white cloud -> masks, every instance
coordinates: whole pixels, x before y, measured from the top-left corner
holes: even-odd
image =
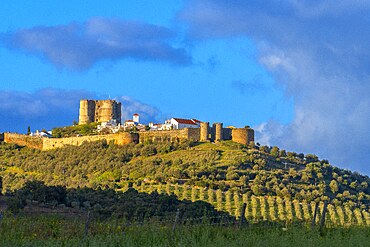
[[[160,112],[157,108],[139,101],[127,96],[123,96],[117,99],[121,102],[122,102],[122,117],[123,121],[127,120],[128,119],[132,119],[133,114],[137,113],[140,117],[140,122],[142,123],[157,122],[159,121]]]
[[[370,9],[370,1],[284,1],[234,1],[207,0],[203,1],[188,1],[183,11],[178,16],[189,24],[189,34],[194,38],[210,39],[222,37],[246,36],[253,39],[259,50],[259,60],[274,77],[277,83],[281,84],[289,97],[293,97],[295,105],[295,118],[289,125],[280,125],[272,120],[257,126],[259,141],[300,152],[315,153],[341,167],[354,169],[370,174],[369,162],[370,158],[370,133],[366,126],[370,126],[370,42],[370,33],[366,31],[370,25],[370,19],[365,17]],[[200,15],[207,7],[207,16]]]
[[[125,21],[117,19],[97,18],[93,18],[84,23],[71,23],[66,25],[52,26],[39,26],[28,29],[21,29],[11,32],[0,34],[0,41],[9,48],[40,56],[46,59],[58,67],[63,67],[71,69],[80,70],[88,69],[101,60],[109,60],[113,61],[128,58],[140,60],[163,61],[178,65],[187,65],[191,64],[191,58],[185,49],[175,47],[171,42],[176,33],[169,29],[164,27],[139,22]]]

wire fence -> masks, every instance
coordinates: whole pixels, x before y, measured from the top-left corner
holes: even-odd
[[[225,212],[219,212],[221,215],[208,215],[197,217],[188,217],[192,213],[187,214],[186,211],[176,210],[178,211],[162,215],[154,215],[147,218],[144,213],[141,217],[127,217],[120,215],[111,214],[109,215],[100,213],[91,209],[74,211],[61,211],[49,210],[43,211],[38,208],[38,211],[23,211],[21,215],[32,216],[55,216],[82,220],[86,219],[89,224],[94,224],[94,222],[118,222],[125,227],[160,226],[171,226],[176,227],[193,225],[214,226],[231,226],[261,228],[287,228],[292,226],[330,228],[359,226],[363,227],[370,226],[370,214],[365,211],[354,211],[358,213],[353,213],[349,210],[339,213],[333,210],[333,206],[328,203],[321,204],[317,203],[312,207],[313,214],[308,217],[303,217],[299,219],[296,217],[285,217],[280,217],[277,214],[275,221],[268,217],[264,219],[262,217],[254,218],[250,215],[246,215],[248,206],[245,202],[242,206],[241,215],[237,217],[230,215]],[[2,216],[0,213],[0,221]]]
[[[34,218],[41,217],[67,222],[66,226],[73,223],[78,231],[77,235],[79,235],[85,239],[89,236],[99,233],[105,233],[124,234],[129,231],[133,230],[144,231],[147,229],[164,229],[169,232],[175,232],[182,229],[192,229],[192,227],[204,227],[229,228],[241,230],[259,230],[264,231],[269,230],[286,231],[297,228],[302,228],[314,230],[318,229],[321,233],[324,229],[331,228],[364,227],[370,227],[369,221],[359,221],[352,218],[352,221],[346,221],[340,225],[332,223],[329,207],[331,205],[327,203],[323,205],[316,204],[314,208],[314,214],[309,218],[302,220],[295,218],[292,220],[287,219],[274,221],[259,219],[254,219],[246,216],[245,213],[238,218],[224,213],[219,215],[207,215],[196,217],[191,217],[191,214],[187,214],[185,209],[176,211],[166,215],[155,215],[150,217],[134,218],[120,217],[116,215],[103,215],[91,209],[87,210],[66,211],[59,211],[51,209],[43,211],[37,206],[37,211],[26,210],[17,215],[7,215],[3,216],[0,212],[0,222],[7,217],[16,218],[24,216],[31,221],[38,222]],[[242,206],[242,212],[246,212],[247,205],[245,202]]]
[[[105,218],[91,211],[85,211],[83,212],[45,212],[36,215],[34,212],[25,212],[21,215],[35,217],[39,216],[50,217],[60,217],[66,219],[78,220],[81,224],[81,228],[84,228],[85,234],[88,234],[91,229],[99,228],[103,227],[113,229],[113,231],[121,229],[154,227],[155,228],[165,227],[174,231],[178,228],[185,227],[195,227],[199,226],[208,227],[232,227],[239,228],[262,229],[281,229],[293,227],[306,227],[310,225],[306,222],[272,222],[268,221],[262,222],[247,221],[246,219],[237,219],[234,217],[222,215],[223,216],[212,216],[190,217],[182,218],[180,210],[170,216],[158,216],[142,219],[132,219],[111,217]]]

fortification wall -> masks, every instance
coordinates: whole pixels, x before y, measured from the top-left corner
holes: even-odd
[[[136,134],[125,132],[121,132],[123,133],[111,134],[102,135],[82,136],[78,137],[58,138],[43,138],[43,150],[48,150],[58,148],[60,148],[66,145],[71,145],[78,146],[82,144],[84,142],[92,142],[101,140],[105,140],[108,142],[112,142],[115,144],[119,145],[123,145],[131,143],[137,143],[139,139],[138,134]]]
[[[39,149],[43,149],[43,140],[44,138],[39,137],[35,137],[21,134],[11,133],[4,133],[4,142],[16,144],[20,146],[27,146],[27,147]]]
[[[200,129],[198,128],[187,128],[189,129],[185,129],[187,133],[187,138],[190,140],[195,141],[199,141],[200,139]]]
[[[106,139],[107,142],[112,142],[118,145],[123,145],[131,143],[139,143],[162,141],[179,141],[183,139],[186,139],[194,141],[206,141],[213,139],[217,141],[222,140],[231,140],[235,142],[247,145],[251,142],[254,142],[254,130],[250,128],[235,128],[237,129],[222,128],[222,124],[218,124],[214,125],[214,128],[209,128],[209,123],[204,123],[203,128],[188,128],[177,130],[149,131],[137,133],[133,133],[123,132],[115,134],[98,135],[74,137],[62,138],[44,138],[12,133],[8,133],[0,134],[0,141],[3,140],[7,143],[12,143],[33,148],[44,150],[48,150],[62,147],[66,145],[71,145],[78,146],[85,142],[92,142]],[[212,131],[214,132],[214,136],[212,136]],[[202,137],[206,139],[202,140]]]
[[[223,140],[231,140],[232,138],[232,129],[228,128],[223,128],[222,130]]]
[[[140,143],[144,143],[148,141],[152,142],[161,141],[177,141],[183,139],[190,139],[195,141],[199,140],[199,129],[195,128],[194,129],[188,128],[184,128],[186,129],[174,130],[150,131],[142,132],[139,133]]]
[[[250,128],[235,128],[237,129],[232,129],[232,141],[242,144],[247,145],[251,142],[254,142],[254,130]]]

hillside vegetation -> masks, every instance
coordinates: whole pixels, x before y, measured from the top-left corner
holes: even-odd
[[[216,143],[166,142],[118,146],[103,142],[85,143],[78,147],[74,146],[48,151],[42,151],[1,143],[0,148],[0,165],[3,193],[10,193],[23,187],[26,181],[39,180],[50,186],[63,186],[70,188],[112,189],[125,191],[131,186],[142,192],[154,192],[176,195],[180,199],[204,201],[239,218],[242,203],[247,203],[246,216],[256,220],[291,220],[295,219],[308,220],[312,218],[314,205],[319,202],[322,209],[322,201],[331,201],[328,209],[332,215],[333,221],[337,221],[344,225],[353,221],[370,224],[369,212],[370,180],[368,176],[331,166],[327,161],[318,159],[315,155],[309,154],[305,155],[281,150],[277,147],[253,146],[248,147],[229,141]]]
[[[97,134],[97,129],[98,123],[94,122],[86,124],[76,124],[72,126],[68,126],[62,127],[53,128],[52,133],[54,138],[70,137],[75,136],[86,135],[90,135]]]

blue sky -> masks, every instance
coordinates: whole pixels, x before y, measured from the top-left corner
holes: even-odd
[[[369,1],[309,1],[244,1],[192,0],[174,1],[163,1],[92,1],[9,1],[0,5],[0,59],[2,66],[0,76],[0,131],[26,132],[28,124],[32,130],[67,125],[78,119],[78,102],[80,98],[115,99],[123,102],[123,120],[138,112],[144,121],[161,122],[170,117],[194,118],[211,122],[222,122],[226,125],[242,126],[249,125],[255,127],[257,139],[261,144],[275,145],[292,151],[317,154],[335,165],[369,174],[370,136],[368,129],[370,122],[369,47]]]

